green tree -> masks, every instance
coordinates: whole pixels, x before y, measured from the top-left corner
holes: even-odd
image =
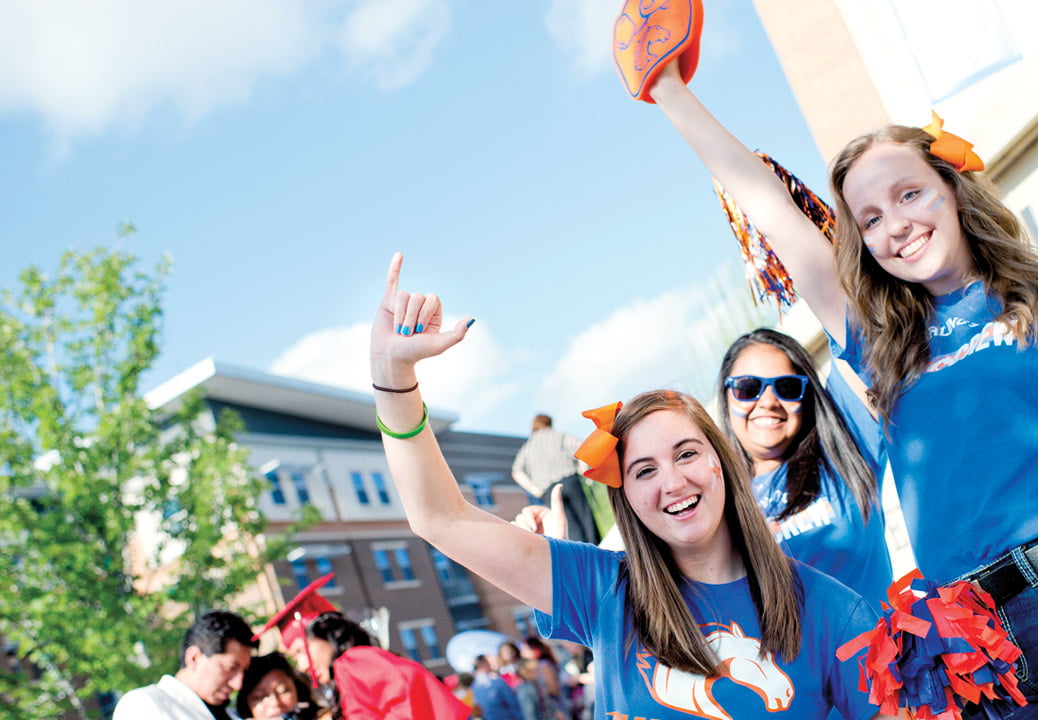
[[[170,264],[165,260],[150,272],[142,271],[138,260],[125,252],[100,249],[88,253],[66,252],[52,278],[33,266],[21,273],[18,290],[0,293],[0,604],[0,636],[15,647],[20,668],[9,674],[0,669],[0,718],[97,717],[88,709],[96,693],[127,690],[156,680],[158,673],[176,668],[179,640],[196,611],[222,606],[254,582],[266,561],[285,552],[288,535],[258,543],[266,522],[256,507],[263,483],[246,465],[246,450],[236,444],[237,418],[225,415],[214,424],[200,422],[203,400],[193,396],[174,417],[159,417],[142,401],[139,382],[158,356],[162,313],[160,303]],[[151,539],[151,549],[142,550],[140,541]],[[148,539],[139,529],[149,527]]]

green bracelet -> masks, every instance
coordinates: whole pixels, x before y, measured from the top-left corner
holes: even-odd
[[[414,437],[424,430],[428,423],[429,415],[427,405],[423,401],[423,416],[417,427],[410,431],[400,433],[392,431],[384,425],[376,410],[375,417],[377,426],[382,433],[390,437],[397,439],[408,439]]]

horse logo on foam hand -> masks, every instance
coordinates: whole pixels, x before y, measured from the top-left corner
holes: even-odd
[[[705,635],[708,644],[721,660],[721,675],[708,677],[671,669],[658,663],[653,666],[654,656],[643,652],[637,654],[640,671],[653,698],[660,704],[669,708],[716,720],[731,720],[731,716],[716,702],[712,690],[714,683],[723,677],[752,690],[761,697],[770,713],[788,710],[794,695],[794,689],[788,675],[776,665],[771,652],[762,654],[759,640],[745,635],[738,624],[734,623],[730,626],[718,625],[717,629]]]
[[[652,16],[667,7],[665,0],[639,0],[636,12],[630,12],[627,3],[617,20],[615,30],[616,52],[631,53],[634,58],[633,66],[636,71],[643,72],[657,62],[666,52],[665,44],[670,40],[671,32],[663,25],[653,23]]]

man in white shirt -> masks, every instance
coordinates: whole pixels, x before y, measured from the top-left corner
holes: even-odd
[[[164,675],[158,683],[130,691],[120,700],[115,709],[113,720],[140,720],[144,718],[160,720],[233,720],[237,717],[228,707],[231,695],[241,687],[243,676],[251,660],[252,649],[258,645],[248,624],[236,614],[225,611],[212,611],[199,616],[186,633],[181,647],[180,667],[175,676]]]
[[[532,504],[549,505],[551,489],[557,484],[562,483],[562,500],[567,522],[569,539],[596,544],[614,523],[605,488],[585,478],[580,474],[583,466],[574,456],[581,443],[576,437],[552,429],[552,417],[541,413],[532,420],[530,437],[520,449],[513,463],[512,474],[516,483],[526,491]]]

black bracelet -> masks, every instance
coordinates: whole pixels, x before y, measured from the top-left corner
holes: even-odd
[[[396,389],[384,387],[372,383],[372,387],[376,390],[392,393],[406,393],[411,392],[417,389],[419,385],[417,381],[414,385],[405,389]]]

